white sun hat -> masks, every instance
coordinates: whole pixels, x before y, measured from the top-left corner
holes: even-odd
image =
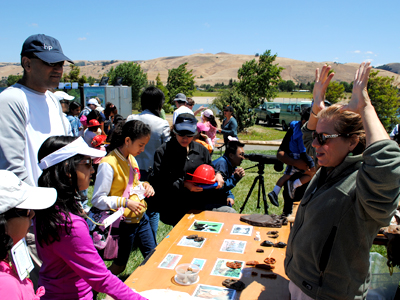
[[[34,187],[27,184],[20,180],[13,172],[5,170],[0,170],[0,214],[4,213],[13,208],[28,209],[38,210],[47,208],[54,204],[57,198],[57,192],[54,188]]]
[[[41,160],[38,165],[43,170],[55,165],[61,162],[78,154],[85,155],[92,157],[104,157],[107,153],[104,151],[89,147],[82,137],[77,138],[77,139],[65,146],[48,155]]]
[[[53,95],[57,95],[55,96],[57,97],[59,101],[64,100],[68,100],[70,101],[75,99],[75,97],[70,95],[65,92],[61,91],[57,91],[53,93],[55,94]]]

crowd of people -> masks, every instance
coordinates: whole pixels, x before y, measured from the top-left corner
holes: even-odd
[[[113,103],[106,103],[104,109],[99,98],[88,99],[84,108],[65,92],[51,92],[61,80],[64,61],[74,62],[65,56],[57,39],[41,34],[28,37],[22,47],[21,62],[24,72],[21,81],[0,93],[0,123],[4,125],[0,138],[0,299],[93,299],[99,291],[118,299],[145,299],[128,287],[116,276],[125,270],[133,246],[137,245],[145,259],[155,248],[159,220],[174,227],[189,210],[208,210],[236,214],[233,189],[246,174],[240,165],[245,158],[244,144],[237,139],[237,120],[233,107],[228,105],[223,109],[224,119],[219,130],[212,110],[201,107],[193,113],[194,101],[180,92],[173,98],[176,105],[171,128],[163,113],[164,93],[156,87],[148,87],[141,94],[142,112],[123,119]],[[268,196],[272,204],[279,206],[278,195],[284,185],[290,199],[302,201],[289,237],[285,265],[291,299],[365,299],[369,283],[369,250],[379,229],[388,224],[399,202],[400,182],[400,149],[395,141],[399,130],[397,126],[389,138],[377,115],[366,90],[371,66],[363,63],[356,73],[351,100],[345,105],[337,104],[325,108],[325,92],[334,75],[328,65],[316,71],[313,106],[302,113],[301,121],[292,122],[276,156],[289,166]],[[121,216],[115,223],[118,233],[112,265],[107,269],[99,251],[95,246],[88,215],[89,209],[120,212]],[[14,267],[16,257],[9,253],[21,244],[29,251],[33,267],[30,280]],[[213,170],[213,188],[205,188],[194,181],[194,173],[199,170]],[[225,154],[212,161],[217,132],[224,136]],[[94,186],[91,208],[86,206],[88,186],[93,178]],[[291,214],[291,201],[285,201],[284,214]]]

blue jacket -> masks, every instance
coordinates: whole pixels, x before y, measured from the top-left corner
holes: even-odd
[[[236,168],[233,167],[229,160],[227,156],[224,155],[213,161],[214,168],[217,173],[217,171],[221,172],[223,177],[225,181],[224,186],[220,189],[216,189],[215,192],[219,193],[219,197],[217,198],[221,199],[222,204],[224,200],[226,205],[226,198],[230,198],[234,199],[234,195],[231,191],[236,185],[239,181],[241,179],[236,179],[236,178],[233,174],[233,173]]]

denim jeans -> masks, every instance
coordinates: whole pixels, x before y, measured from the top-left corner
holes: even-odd
[[[125,266],[127,263],[134,243],[139,246],[139,248],[144,258],[156,247],[156,242],[149,221],[148,217],[145,213],[139,223],[130,224],[123,222],[121,222],[119,227],[120,237],[118,244],[118,257],[114,259],[114,263],[119,266]]]

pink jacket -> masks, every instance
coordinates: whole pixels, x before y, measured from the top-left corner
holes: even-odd
[[[26,278],[22,281],[20,280],[18,275],[14,269],[12,269],[8,263],[4,261],[0,261],[0,299],[17,300],[39,300],[44,293],[44,288],[40,286],[36,294],[34,292],[33,284],[31,280]]]
[[[116,299],[146,300],[145,298],[134,292],[117,277],[112,274],[106,267],[94,246],[90,236],[88,226],[84,219],[71,213],[72,226],[71,235],[67,235],[63,229],[60,233],[60,240],[47,245],[43,242],[42,248],[36,240],[36,244],[39,257],[43,262],[39,275],[39,285],[43,285],[46,289],[46,293],[42,300],[49,299],[93,299],[92,288],[99,292],[105,293]]]

